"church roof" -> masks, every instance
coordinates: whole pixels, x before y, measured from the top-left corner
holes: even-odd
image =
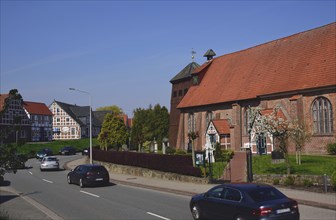
[[[190,87],[187,93],[179,104],[177,108],[185,108],[223,103],[241,100],[253,99],[263,96],[273,95],[304,90],[336,86],[336,46],[336,22],[314,29],[296,34],[240,51],[225,55],[212,59],[210,63],[195,71],[195,73],[205,74],[198,85]]]
[[[185,67],[176,75],[169,81],[172,83],[173,83],[180,80],[186,79],[191,77],[191,74],[194,70],[195,69],[199,67],[200,65],[195,62],[192,62],[190,63]]]

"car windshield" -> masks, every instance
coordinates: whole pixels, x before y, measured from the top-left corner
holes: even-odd
[[[258,188],[250,191],[248,193],[252,199],[256,202],[260,202],[273,200],[285,198],[287,197],[277,190],[273,188]]]
[[[57,158],[46,158],[47,161],[57,161]]]

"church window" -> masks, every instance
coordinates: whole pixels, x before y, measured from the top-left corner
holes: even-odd
[[[313,130],[314,134],[328,134],[332,133],[333,129],[332,106],[329,100],[323,97],[318,97],[320,98],[315,99],[312,106],[312,108]]]

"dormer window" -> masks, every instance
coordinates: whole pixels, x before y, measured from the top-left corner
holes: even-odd
[[[196,76],[193,76],[192,81],[193,85],[198,85],[199,83],[199,78],[196,74]]]

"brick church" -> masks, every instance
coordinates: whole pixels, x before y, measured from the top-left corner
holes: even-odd
[[[170,146],[187,150],[190,145],[188,133],[197,132],[199,137],[194,141],[196,150],[204,150],[207,145],[213,141],[220,143],[223,149],[230,149],[236,151],[241,151],[247,146],[252,146],[252,153],[257,152],[255,135],[250,141],[248,133],[247,116],[247,110],[249,106],[262,108],[266,114],[276,107],[281,110],[282,117],[289,121],[296,120],[304,121],[312,138],[304,147],[302,154],[326,154],[326,144],[336,142],[336,112],[335,108],[336,102],[336,22],[327,25],[272,41],[236,52],[216,57],[214,50],[209,50],[203,55],[208,59],[201,66],[194,62],[189,64],[170,81],[172,85],[170,119],[169,142]],[[268,140],[265,146],[268,154],[274,149],[273,143]],[[290,151],[294,152],[294,145],[290,143]]]

